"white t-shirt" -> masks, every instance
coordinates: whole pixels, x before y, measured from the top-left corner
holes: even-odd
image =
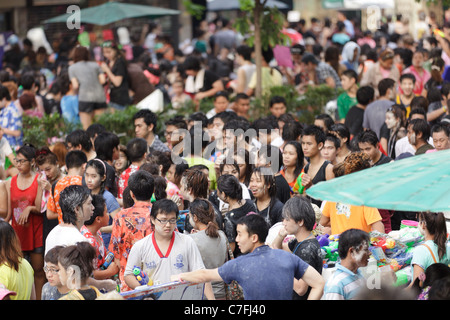
[[[136,242],[131,249],[124,274],[124,276],[132,274],[135,266],[140,267],[153,281],[153,285],[170,282],[170,276],[205,268],[200,252],[195,242],[190,236],[182,234],[178,232],[174,232],[173,238],[174,240],[172,246],[169,246],[168,252],[161,253],[154,239],[154,233],[151,234]]]
[[[5,137],[1,137],[0,142],[0,166],[4,166],[6,158],[7,157],[11,154],[13,153],[13,151],[8,141]]]
[[[53,228],[51,232],[48,234],[45,245],[46,246],[45,251],[45,255],[51,249],[56,246],[60,245],[65,246],[75,245],[77,242],[88,241],[75,226],[72,225],[68,226],[59,224]]]

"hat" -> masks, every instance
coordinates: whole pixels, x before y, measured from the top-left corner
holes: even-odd
[[[305,45],[315,45],[316,42],[315,41],[312,37],[307,37],[305,40]]]
[[[310,62],[316,65],[318,65],[319,61],[317,59],[313,54],[308,53],[306,54],[302,57],[302,58],[301,62],[306,63],[306,64]]]
[[[13,291],[8,290],[3,284],[0,284],[0,300],[2,300],[6,297],[10,295],[14,295],[14,297],[17,293]]]
[[[19,43],[19,39],[17,35],[14,34],[10,35],[7,39],[7,43],[10,45],[18,44]]]

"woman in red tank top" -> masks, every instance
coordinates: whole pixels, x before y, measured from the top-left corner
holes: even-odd
[[[45,281],[45,274],[43,271],[44,262],[43,233],[43,216],[41,212],[42,188],[38,182],[38,175],[33,169],[35,158],[35,148],[29,145],[25,145],[17,151],[16,164],[19,173],[10,180],[6,185],[9,192],[10,205],[10,209],[8,218],[11,219],[11,224],[20,240],[22,250],[25,256],[29,255],[34,272],[36,285],[36,296],[40,300],[40,291]]]

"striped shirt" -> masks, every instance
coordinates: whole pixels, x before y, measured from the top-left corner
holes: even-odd
[[[364,284],[365,279],[359,269],[356,274],[344,267],[340,264],[337,264],[335,273],[331,277],[326,283],[324,290],[324,294],[321,300],[351,300],[358,294],[359,290]]]

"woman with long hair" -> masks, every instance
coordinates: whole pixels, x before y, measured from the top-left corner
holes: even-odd
[[[7,289],[16,293],[16,295],[12,295],[9,299],[16,300],[35,300],[35,294],[33,270],[29,262],[25,259],[23,255],[19,238],[11,225],[4,220],[0,219],[0,283],[4,285]]]
[[[255,198],[256,212],[260,215],[264,217],[270,226],[282,221],[282,214],[283,204],[277,197],[277,192],[275,178],[273,174],[269,168],[259,167],[255,168],[251,176],[249,187]]]
[[[411,264],[413,271],[412,283],[431,265],[435,263],[443,263],[447,265],[450,262],[447,254],[447,230],[445,218],[442,212],[435,213],[433,212],[420,212],[418,215],[418,229],[424,237],[424,243],[415,247]]]
[[[390,158],[395,159],[396,156],[395,151],[395,146],[397,141],[405,136],[406,136],[406,110],[399,105],[395,104],[390,108],[386,111],[386,118],[385,123],[382,127],[380,131],[380,143],[384,150],[386,150],[387,154]]]
[[[194,228],[193,232],[190,235],[196,243],[200,251],[206,269],[214,269],[219,267],[225,263],[228,259],[227,239],[223,231],[219,229],[218,225],[215,221],[215,213],[213,205],[208,200],[202,199],[195,199],[190,206],[189,215],[190,223]],[[224,300],[226,297],[225,287],[223,281],[212,283],[213,291],[216,299]]]
[[[292,190],[298,177],[301,173],[304,167],[304,156],[301,144],[296,141],[290,141],[285,144],[283,152],[283,166],[281,170],[280,169],[280,174],[285,178],[289,185]]]

